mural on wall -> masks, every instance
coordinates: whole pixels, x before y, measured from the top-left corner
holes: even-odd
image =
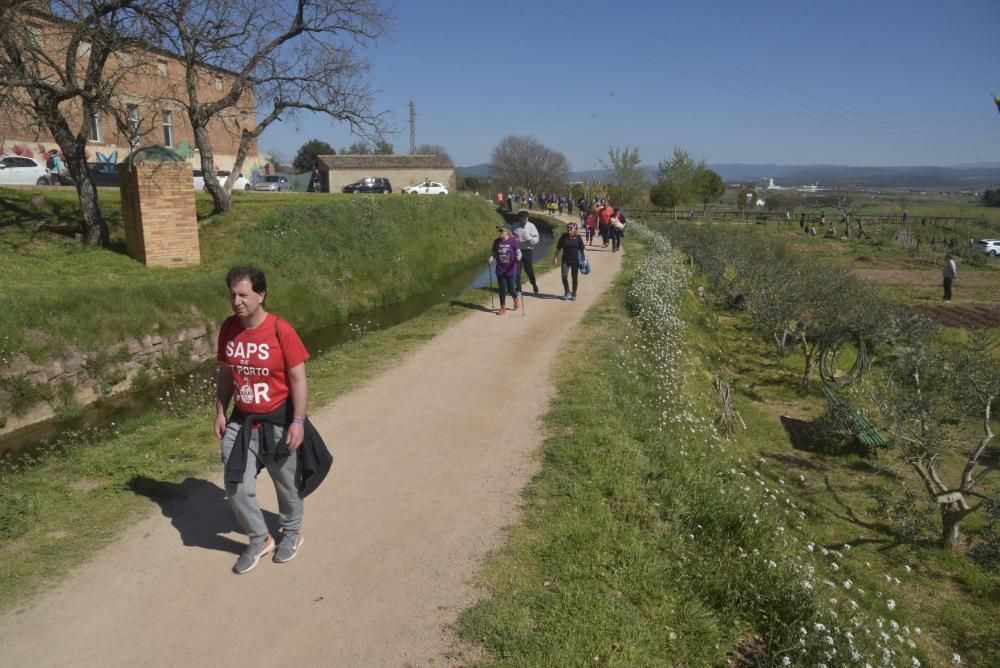
[[[252,186],[256,185],[259,180],[261,176],[261,172],[260,167],[258,161],[255,161],[250,164],[248,168],[244,170],[244,174],[249,173],[249,180]]]
[[[176,153],[180,156],[186,160],[190,160],[194,154],[194,150],[191,146],[186,140],[182,140],[176,149]]]
[[[118,160],[118,151],[114,151],[110,156],[106,156],[100,152],[97,153],[97,160],[98,164],[106,163],[109,164],[117,164]]]

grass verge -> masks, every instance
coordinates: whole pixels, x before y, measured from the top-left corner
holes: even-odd
[[[830,513],[813,508],[811,493],[822,485],[822,476],[758,455],[760,447],[778,448],[773,417],[739,403],[750,429],[728,442],[710,426],[717,412],[712,387],[719,360],[732,360],[729,345],[745,346],[746,341],[718,341],[711,317],[694,298],[676,265],[667,282],[651,281],[633,231],[626,270],[613,289],[589,312],[556,372],[557,394],[547,418],[542,470],[525,491],[524,520],[511,531],[509,543],[489,561],[483,576],[490,595],[459,618],[458,630],[466,640],[486,647],[491,665],[855,665],[944,665],[954,659],[952,648],[967,652],[975,666],[991,651],[987,643],[962,646],[955,637],[935,636],[939,622],[909,603],[906,590],[933,595],[919,568],[904,568],[905,560],[881,558],[877,545],[847,543],[859,536],[849,524],[830,527]]]
[[[432,198],[399,196],[237,197],[232,211],[202,219],[199,231],[203,264],[196,267],[169,269],[146,268],[125,255],[118,225],[110,249],[89,249],[71,239],[44,231],[49,223],[75,219],[75,208],[66,193],[0,190],[0,260],[4,267],[4,280],[0,285],[0,319],[5,325],[2,355],[8,359],[22,354],[37,362],[59,355],[71,347],[92,351],[147,334],[167,334],[189,326],[218,323],[228,312],[222,279],[230,265],[257,264],[270,278],[269,301],[302,330],[343,321],[350,314],[389,304],[430,288],[440,278],[454,273],[487,252],[498,216],[484,201],[456,195]],[[110,219],[117,220],[117,192],[101,192]]]

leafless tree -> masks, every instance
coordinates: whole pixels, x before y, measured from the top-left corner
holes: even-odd
[[[132,0],[51,0],[43,10],[38,3],[22,0],[2,0],[0,6],[0,111],[29,121],[38,131],[50,134],[59,146],[79,196],[83,218],[82,227],[85,244],[102,246],[108,243],[108,226],[102,211],[86,157],[87,142],[91,139],[91,119],[99,119],[101,114],[111,115],[119,129],[134,128],[127,136],[136,137],[136,124],[130,121],[118,97],[119,87],[142,66],[127,56],[141,37],[141,22],[137,20],[137,3]]]
[[[498,186],[505,188],[523,188],[532,192],[556,191],[564,188],[568,179],[569,163],[566,157],[561,153],[545,146],[532,137],[511,135],[503,138],[493,150],[491,161],[491,177]]]
[[[186,64],[185,84],[176,101],[186,111],[200,155],[207,191],[211,194],[216,211],[227,211],[231,205],[230,190],[252,145],[274,121],[291,119],[300,111],[318,112],[349,125],[355,135],[380,140],[384,115],[372,112],[372,92],[367,76],[369,65],[356,53],[356,47],[369,44],[383,33],[389,17],[373,0],[297,0],[270,3],[257,0],[163,0],[149,4],[146,11],[158,33],[160,42]],[[214,147],[208,128],[211,121],[222,121],[238,139],[234,166],[225,185],[215,179]],[[250,103],[256,101],[256,117],[250,111]]]
[[[416,154],[421,155],[434,155],[442,157],[448,160],[448,162],[454,164],[451,157],[443,146],[432,144],[420,144],[416,150]]]

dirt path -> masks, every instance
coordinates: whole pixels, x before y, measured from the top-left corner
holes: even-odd
[[[161,514],[143,521],[52,591],[28,607],[0,616],[0,666],[272,665],[313,666],[445,666],[453,641],[445,628],[478,595],[472,583],[486,553],[502,544],[504,527],[516,521],[520,491],[537,468],[532,455],[541,443],[540,422],[552,394],[550,371],[573,326],[614,277],[621,256],[592,251],[593,273],[581,278],[580,299],[574,303],[551,298],[562,293],[558,270],[539,277],[543,298],[528,298],[525,318],[518,311],[502,317],[475,310],[387,372],[311,415],[336,454],[332,477],[306,502],[304,545],[298,558],[287,564],[261,563],[255,571],[240,577],[229,571],[245,540],[236,532],[223,495],[220,475],[211,480],[189,480],[174,489]],[[267,476],[262,476],[260,494],[265,510],[277,508]]]

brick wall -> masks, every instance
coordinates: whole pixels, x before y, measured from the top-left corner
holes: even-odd
[[[173,100],[186,99],[185,64],[165,52],[137,49],[127,53],[119,53],[108,59],[105,80],[118,79],[114,99],[123,116],[129,105],[137,106],[141,145],[165,145],[163,111],[171,112],[173,131],[169,146],[176,151],[185,144],[192,149],[196,148],[193,131],[181,105]],[[256,121],[255,99],[252,90],[247,90],[236,105],[212,121],[208,127],[217,169],[232,168],[243,127],[251,127]],[[37,158],[52,148],[58,148],[48,131],[33,124],[28,114],[15,110],[13,106],[0,115],[0,153],[32,155]],[[88,142],[89,161],[96,162],[98,152],[109,158],[116,153],[119,162],[130,152],[128,137],[120,131],[110,113],[97,118],[101,136]],[[226,95],[235,75],[224,70],[205,67],[197,69],[197,91],[199,101],[208,102]],[[29,22],[39,28],[43,47],[58,61],[64,58],[68,36],[62,24],[47,25],[41,17],[33,16]],[[79,102],[69,101],[60,106],[73,132],[80,131],[85,121]],[[247,155],[247,164],[260,160],[256,142],[251,142]],[[190,167],[201,168],[199,155],[197,151],[189,158]],[[80,52],[78,66],[82,68],[86,61],[86,52]]]
[[[120,165],[121,179],[122,211],[127,254],[149,267],[175,267],[200,264],[200,250],[196,215],[190,168],[187,162],[150,162],[134,164],[129,170],[126,165]]]

